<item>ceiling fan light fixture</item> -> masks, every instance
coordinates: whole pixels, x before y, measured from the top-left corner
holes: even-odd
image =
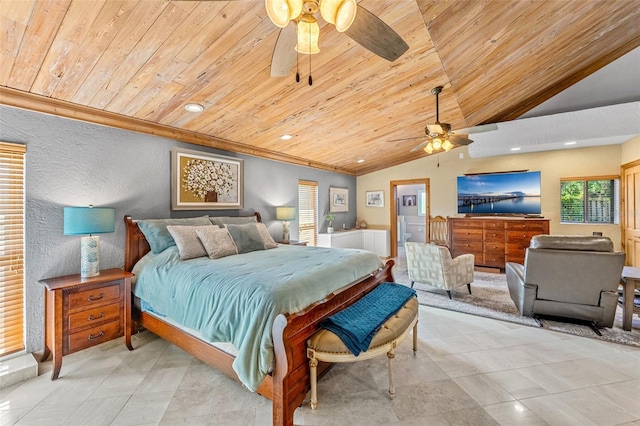
[[[433,149],[437,151],[441,149],[442,147],[442,140],[439,138],[434,138],[432,142]]]
[[[295,19],[301,14],[303,5],[303,0],[265,0],[265,7],[270,20],[278,27],[283,28],[287,26],[290,21]]]
[[[430,142],[425,146],[424,151],[427,152],[428,154],[432,154],[434,152],[434,148],[432,142]]]
[[[354,22],[357,10],[357,4],[356,0],[320,0],[320,9],[321,15],[325,21],[335,26],[338,32],[345,32],[352,24]]]
[[[320,50],[318,45],[320,28],[314,18],[312,21],[308,22],[300,20],[297,25],[297,43],[295,47],[296,51],[303,54],[317,54]]]
[[[446,152],[447,152],[454,148],[454,146],[447,138],[442,144],[442,149]]]

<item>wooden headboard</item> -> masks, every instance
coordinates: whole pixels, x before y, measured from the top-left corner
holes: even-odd
[[[129,215],[124,215],[125,229],[125,250],[124,267],[125,271],[131,272],[137,261],[150,251],[150,247],[144,235],[138,226],[137,221],[133,220]],[[261,216],[259,212],[256,212],[251,216],[255,216],[257,221],[261,223]]]

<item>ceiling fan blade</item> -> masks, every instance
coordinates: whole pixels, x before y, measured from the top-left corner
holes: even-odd
[[[409,46],[396,32],[379,18],[358,4],[355,20],[349,28],[344,32],[352,39],[373,53],[391,62],[397,59],[408,50]]]
[[[469,127],[455,130],[455,133],[470,134],[474,134],[492,131],[494,131],[498,129],[498,125],[493,123],[492,124],[488,124]]]
[[[297,41],[296,34],[296,29],[295,25],[288,25],[281,29],[276,42],[273,53],[271,64],[271,69],[270,73],[271,77],[281,77],[289,75],[296,59],[296,52],[294,49]]]
[[[420,139],[422,139],[426,137],[423,135],[421,136],[406,138],[395,139],[386,141],[387,142],[398,142],[411,140]]]
[[[467,135],[456,134],[454,135],[450,135],[448,139],[452,143],[457,146],[462,146],[471,144],[474,140],[468,139]]]
[[[429,140],[428,139],[413,147],[410,151],[410,152],[414,152],[418,151],[422,149],[428,144]]]

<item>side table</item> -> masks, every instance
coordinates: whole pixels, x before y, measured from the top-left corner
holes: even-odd
[[[623,286],[623,323],[622,328],[626,331],[630,331],[632,326],[632,317],[634,310],[635,289],[640,289],[640,267],[623,266],[621,285]]]
[[[52,352],[54,366],[51,379],[54,380],[58,378],[64,356],[125,335],[125,345],[132,351],[129,319],[131,318],[131,273],[118,269],[102,270],[98,276],[83,278],[78,274],[41,280],[45,290],[45,349],[40,361],[45,361]]]

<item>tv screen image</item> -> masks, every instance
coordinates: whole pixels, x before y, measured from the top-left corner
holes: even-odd
[[[527,172],[496,173],[458,176],[457,181],[458,214],[511,214],[518,215],[541,214],[540,191],[540,171]]]

